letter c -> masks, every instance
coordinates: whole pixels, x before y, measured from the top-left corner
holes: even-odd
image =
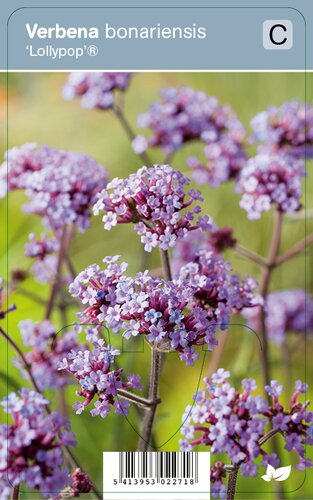
[[[274,37],[274,30],[277,28],[281,28],[285,33],[287,30],[287,29],[284,25],[280,24],[276,24],[272,26],[269,32],[269,36],[271,41],[274,45],[282,45],[287,42],[287,37],[284,38],[280,41],[275,40]]]

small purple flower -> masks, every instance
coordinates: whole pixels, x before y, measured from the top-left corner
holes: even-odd
[[[250,476],[255,477],[257,476],[258,466],[254,463],[251,461],[247,461],[249,462],[243,462],[240,467],[241,468],[242,476],[246,477]]]
[[[280,396],[284,389],[282,385],[280,385],[278,381],[274,380],[273,379],[270,383],[270,385],[266,385],[265,387],[265,391],[271,396],[274,398],[278,398]]]

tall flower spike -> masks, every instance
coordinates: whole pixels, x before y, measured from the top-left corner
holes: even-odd
[[[191,451],[194,446],[201,445],[209,446],[212,454],[221,453],[226,455],[233,465],[239,466],[242,476],[256,476],[258,469],[256,461],[260,455],[263,459],[262,465],[266,466],[269,464],[276,468],[279,464],[279,458],[274,454],[269,455],[263,448],[261,439],[265,436],[269,426],[281,433],[285,441],[285,450],[294,451],[299,457],[299,463],[295,466],[301,470],[306,467],[312,467],[312,463],[305,459],[305,444],[313,445],[312,430],[313,413],[306,410],[308,403],[301,403],[297,401],[298,396],[307,391],[308,387],[300,381],[296,382],[295,391],[291,398],[289,408],[285,406],[278,400],[284,388],[276,381],[272,381],[265,389],[272,398],[273,403],[269,403],[259,395],[252,394],[258,388],[254,379],[242,379],[242,390],[238,391],[229,383],[230,373],[220,368],[210,379],[204,379],[205,391],[199,391],[194,398],[194,406],[188,405],[182,419],[183,424],[181,430],[183,437],[180,441],[180,448],[185,451]],[[220,463],[210,472],[217,483],[216,492],[223,491],[222,482],[225,475],[219,473],[224,464]]]
[[[0,168],[0,191],[4,196],[7,190],[23,189],[30,201],[24,205],[24,212],[29,213],[34,213],[42,216],[47,226],[55,230],[62,228],[66,224],[74,224],[83,232],[89,224],[90,210],[96,199],[96,194],[105,187],[108,175],[105,169],[92,158],[82,153],[68,152],[46,146],[37,146],[33,144],[26,144],[18,148],[13,148],[6,152],[6,161]],[[8,168],[8,180],[7,177],[7,166]]]
[[[70,426],[68,420],[56,412],[46,415],[45,408],[49,401],[40,394],[25,388],[15,393],[10,393],[7,398],[1,404],[5,412],[10,413],[14,423],[0,425],[0,433],[2,445],[0,449],[0,477],[1,499],[6,500],[10,497],[11,488],[8,488],[8,482],[14,486],[26,484],[30,490],[39,490],[44,498],[51,497],[51,491],[60,491],[70,484],[68,470],[64,465],[64,461],[61,446],[76,446],[76,441],[73,433],[69,431]]]
[[[210,230],[213,220],[207,216],[199,216],[195,222],[195,215],[201,212],[200,206],[195,206],[191,210],[187,210],[194,202],[203,200],[199,191],[191,190],[186,193],[184,188],[191,182],[179,172],[168,165],[156,165],[152,168],[143,167],[125,179],[114,178],[103,191],[99,194],[97,202],[94,206],[94,214],[98,215],[103,212],[104,229],[108,230],[120,223],[135,223],[135,230],[139,235],[146,251],[151,252],[153,248],[158,247],[164,250],[174,246],[177,239],[185,236],[189,231],[197,229]]]
[[[75,73],[70,73],[66,84],[63,90],[63,97],[67,100],[71,100],[77,97],[81,97],[81,106],[85,108],[94,108],[104,110],[112,108],[115,102],[115,94],[118,92],[125,92],[129,85],[130,80],[134,73],[120,72],[73,72]]]
[[[266,297],[265,310],[266,314],[265,321],[268,338],[277,345],[282,345],[288,332],[294,332],[300,334],[313,334],[313,298],[303,290],[299,289],[293,289],[289,290],[284,290],[271,293]],[[260,328],[259,307],[251,309],[244,309],[243,316],[247,318],[249,327],[257,332]]]
[[[266,152],[289,155],[299,158],[313,158],[313,106],[308,103],[303,103],[297,100],[283,103],[280,107],[271,106],[267,110],[257,114],[251,121],[251,126],[253,130],[253,134],[251,140],[254,143],[261,143],[259,147],[259,152]]]
[[[236,192],[242,195],[239,205],[248,213],[248,218],[253,220],[261,217],[262,212],[271,210],[272,205],[276,205],[277,209],[282,212],[295,212],[301,208],[300,199],[302,193],[301,184],[301,179],[305,174],[303,161],[279,156],[266,155],[257,156],[249,159],[246,165],[242,170],[236,186]]]

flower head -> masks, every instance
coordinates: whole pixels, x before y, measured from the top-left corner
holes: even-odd
[[[280,107],[271,106],[267,110],[257,114],[252,120],[251,124],[253,131],[252,142],[261,143],[259,148],[261,152],[280,153],[286,155],[290,155],[294,157],[313,158],[313,106],[309,104],[294,100],[292,101],[283,103]]]
[[[141,151],[148,147],[155,147],[160,146],[167,153],[171,153],[180,148],[183,144],[192,140],[199,139],[207,140],[217,144],[221,135],[226,130],[231,129],[233,134],[228,137],[241,138],[244,133],[244,129],[233,112],[228,106],[222,107],[216,98],[207,96],[204,92],[198,91],[185,86],[162,89],[160,93],[160,101],[151,105],[149,111],[139,116],[138,123],[140,127],[152,129],[152,136],[146,140],[140,136],[135,139],[135,148],[140,146]]]
[[[205,250],[216,254],[220,254],[228,248],[234,247],[236,243],[236,240],[233,236],[233,230],[228,227],[223,227],[219,228],[214,222],[210,231],[195,230],[189,233],[183,238],[178,240],[173,250],[172,259],[172,268],[175,274],[178,274],[181,268],[185,265],[195,260],[198,252]]]
[[[93,350],[88,349],[69,352],[59,364],[59,370],[65,370],[70,373],[76,378],[80,385],[80,390],[75,393],[84,398],[84,402],[77,401],[73,406],[77,414],[81,414],[94,398],[98,398],[90,412],[93,417],[99,415],[105,419],[113,406],[116,414],[127,414],[129,403],[118,399],[118,389],[127,388],[141,388],[140,380],[138,375],[131,374],[127,379],[122,380],[123,368],[115,369],[113,367],[114,358],[120,353],[113,346],[104,344],[104,341],[101,339],[93,342]]]
[[[40,390],[48,388],[59,388],[72,383],[72,379],[65,373],[57,370],[59,363],[69,351],[73,353],[83,348],[87,348],[87,346],[82,344],[78,344],[77,338],[80,328],[77,326],[72,330],[57,333],[55,326],[48,320],[41,322],[32,322],[30,319],[19,322],[19,326],[22,336],[24,345],[33,349],[25,354],[25,358],[31,367],[32,374]],[[20,369],[24,378],[28,379],[29,375],[22,363],[18,360],[14,360],[14,364]]]
[[[265,321],[268,338],[276,344],[281,345],[289,332],[313,334],[313,298],[303,290],[299,289],[292,289],[290,290],[284,290],[270,293],[267,297],[265,304]],[[243,315],[247,318],[249,327],[256,331],[260,329],[259,320],[259,307],[243,311]]]
[[[241,171],[236,187],[236,191],[242,195],[240,206],[247,211],[249,219],[259,219],[262,212],[270,210],[273,203],[280,212],[295,212],[301,208],[300,199],[302,193],[301,188],[301,179],[304,175],[304,168],[302,160],[290,159],[275,155],[262,154],[248,160],[246,165]]]
[[[74,72],[69,74],[67,82],[63,90],[63,97],[67,100],[71,100],[77,97],[81,97],[81,107],[105,110],[112,108],[115,102],[115,94],[118,92],[125,92],[129,85],[130,80],[134,73],[120,72]]]
[[[88,307],[79,316],[83,323],[93,323],[99,328],[103,325],[115,332],[122,332],[126,339],[139,335],[145,335],[149,342],[161,349],[172,349],[178,351],[182,360],[191,366],[198,355],[193,347],[206,344],[211,351],[217,343],[215,334],[219,328],[224,329],[228,323],[230,315],[243,307],[253,306],[254,297],[253,290],[255,283],[249,277],[241,283],[238,277],[230,273],[230,265],[212,253],[199,255],[197,262],[183,268],[177,280],[169,281],[149,276],[147,272],[138,274],[133,278],[125,276],[126,264],[118,264],[118,256],[104,259],[108,267],[102,271],[98,265],[91,265],[79,275],[70,286],[70,293]]]
[[[42,216],[47,226],[55,230],[62,228],[66,224],[75,224],[82,232],[89,225],[90,209],[95,201],[96,195],[106,185],[107,173],[103,167],[92,158],[82,153],[68,152],[46,146],[37,146],[33,144],[26,144],[18,148],[13,148],[6,152],[6,162],[2,165],[0,173],[0,181],[6,185],[6,171],[8,167],[8,183],[7,187],[9,191],[20,189],[24,189],[29,201],[24,206],[24,212],[29,213],[34,213]]]
[[[164,250],[174,246],[177,239],[185,236],[189,231],[197,229],[210,230],[213,221],[209,216],[204,217],[200,216],[196,223],[195,216],[201,211],[198,205],[191,210],[187,210],[194,201],[203,201],[199,192],[194,190],[185,193],[185,187],[191,182],[178,171],[173,169],[168,165],[156,165],[152,168],[143,167],[125,179],[114,178],[99,195],[98,200],[94,206],[94,214],[104,213],[103,218],[104,228],[109,230],[114,226],[121,223],[135,223],[135,230],[139,235],[146,251],[151,252],[153,248],[158,247]]]
[[[65,466],[61,447],[65,445],[76,446],[75,436],[69,431],[69,421],[55,411],[47,415],[45,409],[49,401],[40,394],[24,388],[16,393],[10,393],[6,399],[1,404],[4,410],[12,416],[13,423],[0,426],[1,441],[6,444],[0,449],[0,459],[1,465],[0,478],[1,490],[9,483],[15,486],[25,483],[32,490],[40,490],[44,498],[50,497],[49,491],[60,491],[69,484],[69,471]],[[5,500],[10,496],[4,496]]]
[[[284,436],[286,450],[296,452],[299,457],[298,469],[304,468],[304,444],[313,444],[312,433],[313,414],[306,410],[308,403],[301,403],[297,401],[298,396],[308,387],[300,381],[296,381],[295,392],[291,398],[289,408],[282,405],[278,400],[283,388],[277,381],[272,381],[264,388],[273,398],[273,403],[270,403],[259,395],[253,395],[257,387],[254,379],[243,379],[242,384],[242,392],[236,390],[229,382],[230,373],[220,368],[211,378],[204,380],[206,391],[200,391],[200,397],[194,397],[195,401],[193,406],[188,405],[182,418],[183,424],[181,431],[184,437],[181,441],[181,449],[192,451],[193,447],[199,445],[209,446],[212,454],[220,453],[226,454],[233,464],[239,467],[243,476],[253,476],[257,474],[258,466],[255,462],[261,454],[264,464],[270,464],[276,467],[280,464],[276,454],[269,455],[263,447],[269,438],[267,429],[272,428]],[[219,462],[211,468],[211,478],[213,483],[217,482],[218,488],[220,488],[226,475],[225,463]],[[313,464],[306,463],[307,467]]]

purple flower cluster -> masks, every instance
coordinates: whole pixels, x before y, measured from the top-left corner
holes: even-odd
[[[200,228],[204,230],[209,230],[212,222],[211,218],[207,216],[199,216],[197,222],[194,221],[195,215],[201,212],[200,206],[196,206],[191,210],[185,210],[195,201],[203,201],[199,191],[191,190],[186,194],[183,188],[191,182],[178,171],[174,170],[168,165],[156,165],[152,168],[143,167],[125,179],[114,178],[103,191],[99,194],[97,203],[93,206],[95,215],[104,212],[103,220],[105,229],[109,230],[119,223],[135,223],[135,230],[139,235],[146,251],[151,252],[153,248],[158,247],[164,250],[174,246],[177,239],[185,236],[189,231]]]
[[[54,253],[60,250],[60,244],[58,238],[49,238],[46,234],[42,234],[40,239],[37,239],[35,235],[32,232],[29,236],[29,242],[25,246],[25,254],[27,257],[31,257],[35,259],[35,261],[31,268],[31,271],[39,283],[47,283],[52,281],[55,276],[57,268],[57,255]]]
[[[209,251],[202,250],[197,253],[193,261],[182,267],[178,278],[178,283],[183,287],[188,286],[192,288],[195,303],[197,307],[201,307],[206,310],[209,323],[206,339],[209,346],[218,343],[214,338],[214,334],[217,328],[224,330],[228,327],[231,314],[236,313],[247,307],[254,307],[257,301],[254,291],[257,285],[253,277],[247,276],[242,282],[237,275],[231,273],[231,265],[221,257]]]
[[[258,142],[262,143],[260,151],[275,153],[281,153],[285,155],[290,155],[294,157],[302,157],[313,158],[313,106],[296,100],[284,103],[279,107],[271,106],[265,111],[258,114],[252,119],[251,124],[253,131],[252,142]]]
[[[172,269],[174,270],[175,274],[179,272],[182,266],[194,261],[197,253],[201,250],[209,251],[219,255],[228,248],[234,247],[236,243],[236,240],[233,236],[233,230],[228,227],[224,227],[220,228],[213,224],[211,231],[209,232],[198,230],[189,233],[182,239],[177,240],[177,242],[173,250],[172,259]]]
[[[0,320],[4,319],[8,313],[13,311],[17,308],[16,307],[14,304],[9,307],[10,308],[5,309],[1,308],[4,306],[2,305],[3,299],[3,287],[1,286],[2,282],[2,278],[0,276]]]
[[[32,374],[40,390],[48,388],[58,388],[66,385],[72,383],[72,379],[66,373],[58,372],[58,364],[69,351],[76,352],[80,349],[88,347],[77,343],[77,336],[80,326],[71,331],[62,332],[58,336],[54,326],[48,319],[40,323],[35,323],[28,319],[20,322],[19,326],[22,336],[24,346],[33,348],[24,355],[27,362],[31,366]],[[26,380],[30,377],[19,360],[15,360],[14,363],[21,371]]]
[[[218,145],[221,138],[225,141],[223,149],[228,155],[235,146],[236,142],[241,143],[245,134],[243,127],[229,106],[222,107],[216,97],[209,97],[204,93],[185,86],[162,89],[160,93],[161,101],[151,105],[149,111],[139,116],[138,125],[143,128],[150,128],[153,134],[151,138],[146,139],[142,136],[136,137],[133,143],[134,150],[139,153],[143,152],[147,147],[161,147],[168,154],[173,152],[180,148],[183,144],[196,139],[203,139],[208,143]]]
[[[269,455],[262,447],[262,439],[266,434],[266,428],[269,424],[284,437],[286,450],[296,452],[299,457],[299,462],[296,466],[299,470],[313,466],[311,462],[305,458],[305,444],[313,445],[312,427],[313,413],[306,410],[309,402],[303,403],[296,401],[299,395],[306,392],[307,385],[298,380],[295,385],[295,391],[291,398],[289,408],[285,408],[279,399],[284,387],[274,380],[264,390],[271,396],[272,402],[268,402],[259,395],[251,394],[258,388],[254,379],[242,379],[242,391],[238,392],[227,380],[231,373],[221,368],[209,379],[204,379],[206,386],[206,391],[199,390],[194,398],[194,404],[187,406],[185,413],[182,418],[183,425],[181,431],[184,438],[180,440],[181,451],[191,451],[194,446],[202,444],[210,447],[211,454],[220,453],[227,454],[233,465],[239,467],[243,476],[257,476],[258,465],[254,461],[261,455],[263,459],[262,465],[266,466],[269,464],[276,468],[279,464],[279,458],[274,454]],[[223,476],[219,475],[216,479],[220,482]]]
[[[209,131],[202,134],[201,137],[205,145],[204,148],[205,162],[196,157],[189,157],[187,160],[188,165],[194,170],[194,178],[198,184],[208,184],[215,189],[225,182],[237,177],[247,160],[244,150],[244,144],[245,132],[240,121],[234,116],[227,119],[221,131]]]
[[[2,445],[0,449],[0,475],[1,499],[5,500],[9,498],[11,489],[8,483],[17,486],[24,483],[32,490],[40,490],[43,497],[46,498],[50,496],[49,491],[59,491],[69,484],[69,471],[64,465],[62,446],[76,446],[76,441],[73,433],[69,431],[69,424],[68,420],[56,412],[46,415],[46,405],[50,402],[41,395],[24,387],[17,393],[10,393],[7,398],[1,404],[5,412],[12,416],[13,423],[0,426],[0,435]]]
[[[63,97],[67,100],[71,100],[77,97],[81,97],[81,103],[82,107],[91,109],[94,108],[103,110],[112,108],[114,104],[116,91],[123,92],[127,89],[128,86],[133,73],[121,72],[74,72],[69,74],[68,80],[63,90]]]
[[[80,496],[80,493],[87,493],[91,491],[93,487],[93,486],[87,474],[77,467],[72,474],[71,477],[72,482],[70,488],[70,492],[71,496],[76,497]]]
[[[83,232],[89,224],[90,210],[96,199],[96,194],[105,187],[107,179],[107,172],[100,164],[90,157],[82,153],[68,152],[46,146],[37,146],[33,144],[26,144],[18,148],[10,149],[6,154],[8,166],[8,185],[6,173],[7,166],[5,162],[1,168],[0,177],[0,191],[4,195],[7,187],[9,191],[23,188],[30,201],[24,205],[24,212],[38,214],[43,217],[47,226],[55,230],[62,228],[66,224],[74,224]]]
[[[67,498],[80,497],[80,493],[89,493],[93,489],[93,485],[90,480],[87,474],[80,469],[81,468],[76,468],[73,472],[70,477],[71,484],[62,491],[57,495],[48,500],[61,500]]]
[[[138,274],[133,278],[125,276],[126,263],[118,264],[118,256],[105,258],[108,267],[103,271],[96,265],[90,266],[76,277],[70,288],[70,293],[88,306],[79,316],[84,323],[93,323],[99,327],[103,324],[117,334],[121,330],[126,338],[139,335],[145,335],[150,343],[156,344],[159,349],[170,349],[177,350],[188,365],[193,365],[193,360],[199,358],[193,346],[206,345],[211,351],[216,343],[215,334],[218,328],[226,329],[231,314],[245,307],[253,306],[255,282],[249,277],[241,283],[237,276],[231,274],[231,267],[227,262],[211,253],[204,252],[197,257],[197,261],[183,268],[177,281],[168,281],[148,276],[147,272]]]
[[[276,344],[281,345],[284,341],[288,332],[313,334],[313,298],[308,295],[304,290],[298,289],[293,289],[289,290],[284,290],[271,293],[267,296],[265,307],[265,321],[268,338]],[[259,307],[251,309],[247,309],[243,311],[243,316],[247,318],[249,327],[256,331],[260,329]]]
[[[123,368],[115,369],[112,367],[115,356],[119,355],[119,350],[114,349],[112,345],[105,346],[103,338],[93,342],[93,350],[86,349],[77,351],[75,350],[68,353],[58,365],[59,370],[65,370],[74,375],[80,385],[81,389],[75,393],[84,398],[85,402],[77,401],[73,406],[77,414],[81,414],[94,398],[96,396],[98,400],[94,403],[94,407],[90,412],[92,416],[100,416],[105,419],[109,413],[111,408],[114,407],[116,415],[122,414],[126,415],[128,411],[129,402],[123,400],[118,397],[118,389],[129,388],[142,390],[139,375],[130,374],[125,382],[122,379]]]
[[[301,178],[305,175],[303,161],[295,159],[285,158],[281,156],[263,154],[249,159],[246,165],[242,170],[236,186],[236,191],[243,196],[240,201],[240,206],[247,211],[249,219],[253,220],[261,218],[261,213],[271,209],[272,204],[275,204],[278,210],[282,212],[293,212],[301,209],[300,198],[302,193],[301,186]]]

